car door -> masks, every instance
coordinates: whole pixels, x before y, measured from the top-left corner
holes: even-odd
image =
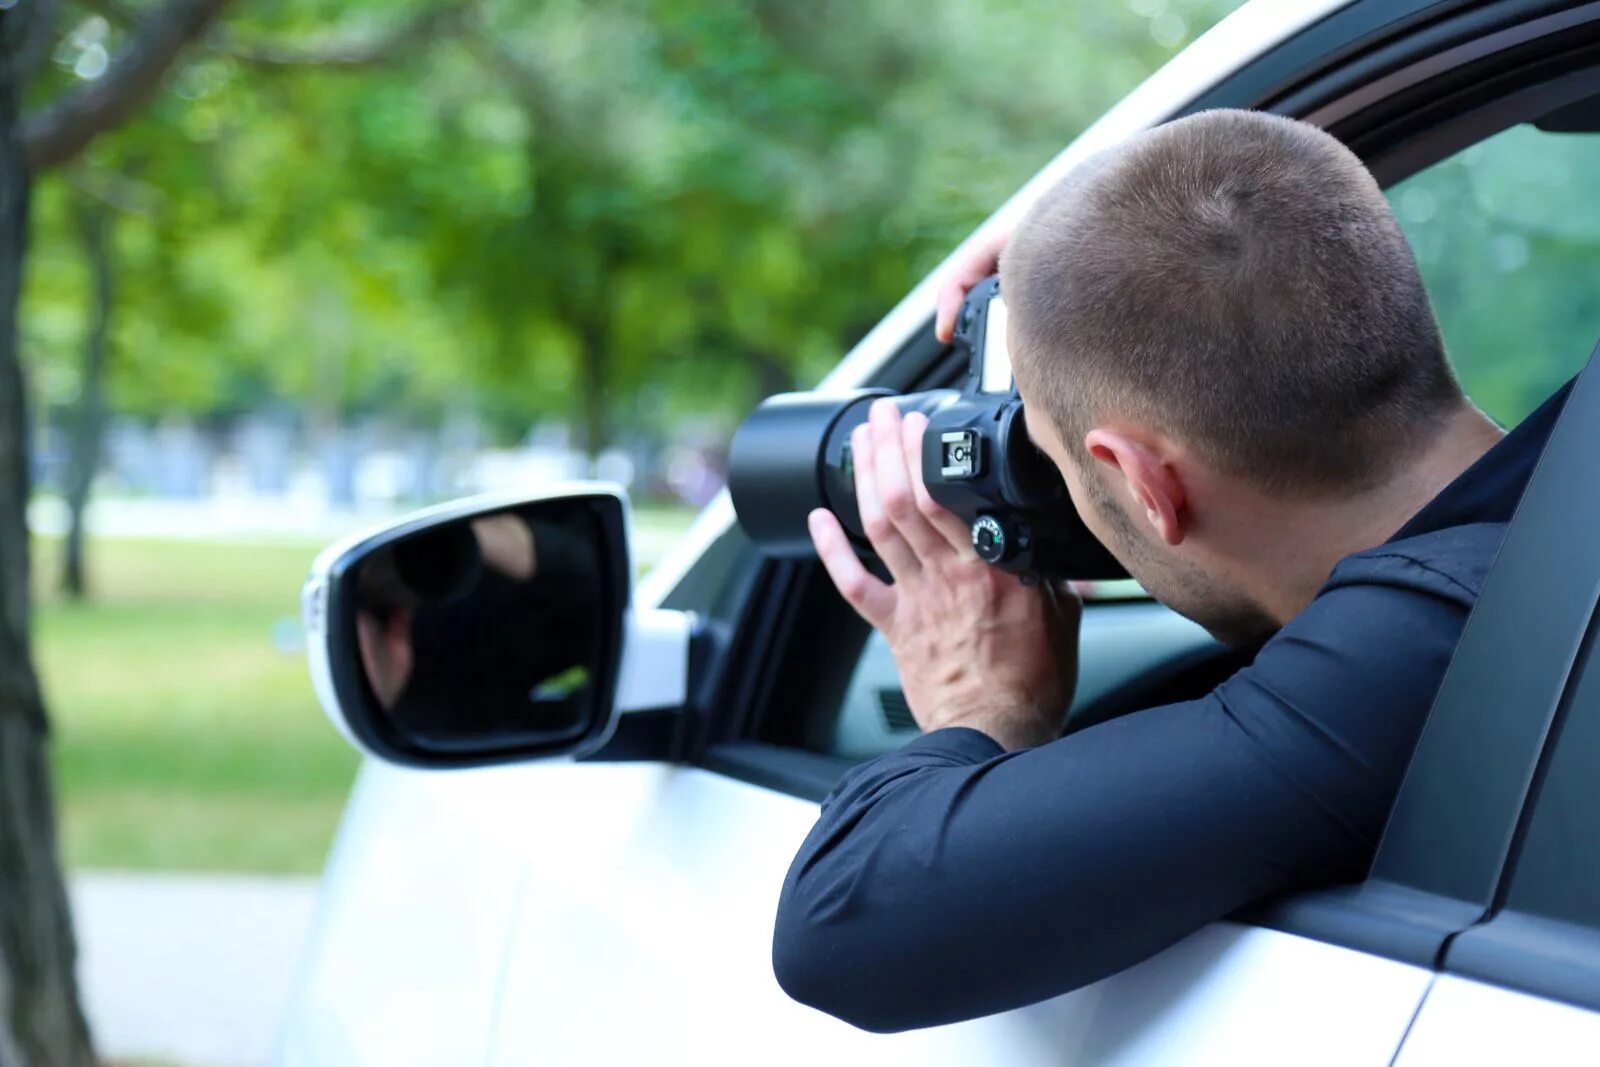
[[[319,923],[285,1045],[285,1062],[605,1062],[692,1054],[706,1062],[811,1060],[1066,1062],[1388,1063],[1424,997],[1444,938],[1473,921],[1406,879],[1406,862],[1427,846],[1404,835],[1389,845],[1392,876],[1362,889],[1295,900],[1204,930],[1153,960],[1095,986],[1028,1009],[936,1031],[887,1037],[864,1034],[786,1000],[773,979],[768,952],[778,886],[823,794],[844,769],[900,735],[882,651],[851,625],[814,566],[761,561],[737,533],[725,500],[709,509],[678,553],[638,591],[639,603],[694,610],[707,622],[695,659],[702,683],[689,706],[631,715],[596,761],[436,776],[371,765],[365,768],[330,865]],[[1250,5],[1183,54],[1075,143],[996,217],[1001,226],[1082,157],[1143,127],[1204,106],[1260,106],[1317,119],[1356,147],[1385,181],[1398,181],[1499,128],[1479,112],[1526,86],[1480,97],[1497,60],[1508,69],[1567,47],[1561,34],[1586,24],[1564,5],[1358,2]],[[1208,678],[1228,665],[1179,621],[1149,603],[1101,602],[1085,613],[1086,716]],[[830,384],[922,387],[948,371],[928,333],[932,280],[908,296],[835,372]],[[1488,899],[1494,886],[1487,878],[1468,886]],[[1410,810],[1443,817],[1420,796]]]

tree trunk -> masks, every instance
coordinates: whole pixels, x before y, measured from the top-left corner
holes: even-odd
[[[28,416],[20,361],[17,313],[27,234],[29,179],[18,137],[18,62],[24,6],[0,11],[0,1062],[11,1064],[89,1065],[95,1062],[87,1025],[79,1003],[75,972],[76,949],[67,896],[57,857],[45,712],[31,653],[29,630],[29,549],[25,510],[29,493]]]
[[[114,273],[110,246],[111,212],[106,206],[88,201],[81,209],[78,220],[93,289],[91,319],[84,350],[78,403],[72,424],[66,487],[69,526],[63,553],[62,590],[70,599],[82,600],[86,593],[84,557],[84,520],[93,482],[100,465],[105,421],[104,377],[108,354],[110,324],[114,300]]]
[[[581,444],[588,461],[591,477],[595,474],[599,455],[608,444],[606,419],[608,364],[608,357],[605,330],[594,323],[585,323],[580,329],[580,382],[582,407]]]

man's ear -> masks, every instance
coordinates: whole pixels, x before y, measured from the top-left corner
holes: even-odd
[[[1186,490],[1176,470],[1151,443],[1133,435],[1103,428],[1095,428],[1085,435],[1084,446],[1091,457],[1104,466],[1113,486],[1124,485],[1136,507],[1142,510],[1153,531],[1166,545],[1176,546],[1184,540],[1187,524],[1185,514]]]

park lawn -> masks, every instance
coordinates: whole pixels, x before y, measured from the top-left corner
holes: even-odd
[[[47,590],[56,573],[57,542],[38,539],[36,565],[40,598],[36,621],[36,652],[54,729],[53,757],[63,830],[63,853],[68,866],[311,873],[320,870],[359,759],[325,719],[312,692],[299,639],[298,592],[318,545],[103,539],[90,544],[91,599],[83,604],[66,604]]]
[[[311,690],[299,631],[298,590],[321,543],[260,543],[104,538],[89,544],[91,598],[83,604],[64,603],[54,592],[60,541],[35,538],[36,654],[53,727],[52,747],[65,860],[70,867],[311,873],[321,870],[359,759],[326,720]],[[669,543],[693,517],[676,509],[642,509],[636,516],[640,545]]]

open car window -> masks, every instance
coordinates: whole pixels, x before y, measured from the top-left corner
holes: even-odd
[[[1600,291],[1594,284],[1594,268],[1600,260],[1600,202],[1592,194],[1592,176],[1600,171],[1600,134],[1554,133],[1526,124],[1509,128],[1391,187],[1387,192],[1401,226],[1413,246],[1453,364],[1466,391],[1483,410],[1504,425],[1514,425],[1581,368],[1600,326]]]
[[[1453,364],[1468,395],[1493,418],[1508,426],[1518,422],[1581,368],[1600,319],[1600,290],[1592,285],[1592,267],[1600,258],[1600,203],[1590,195],[1588,176],[1600,172],[1600,134],[1551,132],[1521,124],[1489,138],[1389,188],[1388,197],[1417,257]],[[1194,626],[1152,602],[1090,604],[1086,610],[1081,685],[1068,728],[1203,692],[1239,664]],[[868,637],[839,696],[811,709],[804,730],[805,748],[860,760],[893,750],[918,735],[885,641],[875,633]],[[1084,589],[1090,601],[1117,601],[1141,595],[1136,582],[1117,582]]]

